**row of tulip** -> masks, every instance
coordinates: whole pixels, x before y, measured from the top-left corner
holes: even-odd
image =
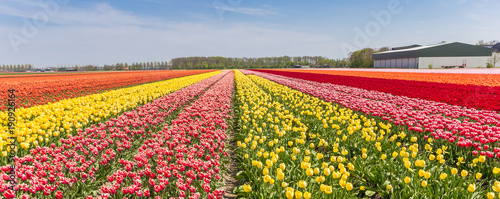
[[[413,81],[394,79],[385,79],[349,76],[335,75],[329,75],[310,73],[305,73],[285,71],[265,70],[257,70],[257,71],[286,76],[325,83],[330,83],[338,85],[350,86],[367,90],[372,90],[391,94],[395,95],[446,103],[448,104],[486,110],[500,111],[500,87],[472,85],[467,85],[431,82],[419,81]]]
[[[34,75],[29,75],[15,76],[10,75],[6,76],[0,76],[0,96],[6,96],[9,89],[16,89],[16,98],[18,107],[22,107],[27,108],[33,106],[56,102],[61,100],[93,94],[118,88],[168,79],[197,74],[215,71],[213,70],[191,70],[187,71],[181,70],[176,71],[148,71],[126,72],[73,73]],[[0,111],[6,110],[6,101],[0,99]]]
[[[220,198],[225,192],[220,189],[222,178],[221,172],[224,168],[223,161],[228,158],[225,151],[226,135],[225,130],[229,127],[226,121],[229,117],[231,100],[233,91],[234,73],[231,72],[219,81],[179,114],[178,118],[172,121],[172,126],[165,126],[164,129],[153,135],[154,138],[146,140],[137,153],[132,161],[123,161],[119,170],[107,177],[110,185],[101,187],[102,192],[107,196],[108,194],[116,198],[129,197],[146,197],[165,198],[174,196],[180,198]]]
[[[37,146],[48,146],[56,140],[60,137],[66,137],[71,134],[75,133],[77,129],[84,128],[101,121],[104,121],[125,111],[150,102],[155,99],[220,73],[220,71],[212,72],[151,83],[125,88],[114,90],[107,92],[80,97],[62,100],[54,103],[26,108],[22,108],[16,109],[16,135],[14,135],[22,149],[17,152],[17,156],[23,156],[27,154],[28,149]],[[7,152],[11,149],[7,146],[13,137],[7,132],[8,124],[8,116],[7,112],[0,112],[0,152],[3,154],[1,160],[6,161]]]
[[[486,86],[493,87],[500,86],[500,79],[498,74],[477,74],[455,73],[413,72],[404,72],[404,70],[396,72],[388,72],[372,70],[372,71],[355,70],[335,69],[332,70],[328,69],[274,69],[272,70],[285,71],[292,71],[304,73],[311,73],[346,76],[365,77],[371,78],[388,79],[429,82],[442,83],[456,84],[465,85],[473,85]],[[476,69],[480,72],[488,72],[483,69]]]
[[[409,130],[420,132],[425,132],[427,135],[436,139],[443,139],[450,143],[453,143],[461,147],[471,148],[471,153],[475,155],[483,155],[491,158],[496,157],[500,157],[500,114],[490,111],[482,111],[454,106],[423,100],[392,95],[375,91],[371,91],[350,87],[286,77],[256,72],[252,72],[268,79],[329,101],[335,102],[354,110],[361,111],[366,114],[377,116],[401,126],[407,126]]]
[[[10,166],[6,165],[1,167],[0,191],[6,199],[18,196],[25,198],[80,198],[85,197],[90,198],[95,195],[102,185],[110,179],[109,175],[117,171],[124,162],[128,162],[134,159],[138,151],[142,151],[141,145],[149,142],[153,139],[159,139],[155,136],[163,131],[163,127],[168,125],[168,119],[171,114],[189,103],[224,76],[224,74],[218,74],[202,81],[124,113],[120,116],[79,131],[77,135],[69,135],[67,139],[61,138],[61,147],[53,144],[49,147],[37,147],[30,150],[30,154],[16,159],[15,165],[17,181],[16,191],[8,190],[8,173]],[[102,199],[109,196],[105,193],[100,192]],[[140,167],[140,165],[128,165],[125,167]]]
[[[240,195],[252,198],[325,198],[377,197],[388,198],[430,198],[434,197],[453,198],[495,198],[500,190],[500,182],[493,180],[498,178],[500,172],[499,163],[487,160],[485,156],[471,157],[466,154],[458,154],[465,157],[453,159],[457,153],[462,153],[432,138],[423,139],[418,132],[406,131],[379,118],[351,110],[254,75],[246,76],[238,71],[236,77],[239,132],[235,137],[238,141],[237,153],[240,157],[243,171],[237,178],[247,180],[247,184],[242,186]],[[295,82],[294,86],[305,86]]]

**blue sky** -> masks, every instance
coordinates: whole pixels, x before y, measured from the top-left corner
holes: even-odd
[[[345,58],[348,52],[367,47],[399,46],[414,44],[434,44],[442,41],[474,43],[480,40],[500,40],[500,1],[492,0],[383,0],[376,1],[348,0],[319,0],[315,1],[293,0],[203,0],[106,0],[89,0],[85,1],[71,0],[0,0],[0,64],[33,64],[38,67],[83,64],[113,64],[119,62],[167,61],[176,57],[200,56],[252,57],[275,56],[322,56],[330,58]]]

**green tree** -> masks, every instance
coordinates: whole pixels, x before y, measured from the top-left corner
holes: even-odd
[[[364,48],[366,49],[359,50],[351,53],[350,58],[351,67],[356,68],[373,68],[374,64],[372,57],[374,50],[370,48]]]

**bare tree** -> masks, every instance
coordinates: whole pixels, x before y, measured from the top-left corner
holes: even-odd
[[[496,67],[496,64],[500,62],[500,52],[495,50],[492,55],[493,56],[489,59],[489,63],[493,65],[493,67]]]
[[[388,51],[391,49],[387,46],[379,48],[376,52],[383,52]]]
[[[476,42],[476,45],[494,45],[498,43],[500,42],[497,40],[493,40],[487,41],[483,40],[479,40],[477,44]]]

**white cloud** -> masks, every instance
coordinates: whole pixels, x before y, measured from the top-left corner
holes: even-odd
[[[233,6],[221,4],[219,5],[214,5],[213,8],[219,10],[224,11],[228,11],[243,14],[250,15],[261,16],[272,15],[277,14],[277,12],[269,9],[256,8],[237,6]]]
[[[24,62],[41,64],[42,66],[62,64],[87,64],[92,63],[107,64],[119,62],[127,62],[161,60],[169,60],[174,57],[195,56],[233,56],[240,57],[245,56],[250,57],[267,56],[300,55],[308,54],[314,55],[327,53],[329,37],[321,34],[312,34],[254,26],[250,24],[236,24],[226,27],[216,27],[193,23],[182,23],[171,25],[176,29],[170,30],[152,29],[136,27],[91,27],[87,26],[74,28],[61,27],[53,28],[45,31],[22,48],[22,52],[16,53],[11,51],[3,50],[10,61],[19,60],[24,60]]]
[[[219,23],[211,21],[195,22],[170,22],[155,18],[142,17],[132,12],[119,10],[105,3],[99,3],[85,9],[70,7],[61,8],[59,12],[50,22],[58,25],[51,25],[39,28],[38,33],[25,44],[19,46],[19,52],[15,52],[5,36],[9,31],[22,36],[22,27],[16,27],[8,29],[0,27],[0,49],[1,53],[0,58],[5,64],[31,63],[37,66],[54,66],[60,64],[110,64],[120,62],[126,62],[168,60],[175,57],[196,56],[219,56],[238,57],[283,56],[313,55],[332,56],[336,47],[330,34],[308,32],[295,30],[279,25],[256,23]],[[254,14],[265,14],[265,11],[240,8],[236,11]]]
[[[44,13],[49,16],[49,22],[53,24],[64,25],[103,25],[107,26],[126,25],[149,25],[158,23],[158,19],[135,16],[133,12],[129,12],[116,9],[107,3],[97,3],[88,8],[77,8],[58,4],[50,7],[50,12],[54,13],[49,13],[39,4],[34,3],[29,0],[16,1],[8,0],[0,4],[0,14],[26,18],[30,20],[37,14]],[[18,7],[22,7],[24,9],[19,9]]]
[[[22,17],[29,17],[29,14],[24,10],[19,9],[14,7],[10,5],[4,4],[0,4],[0,14],[3,15],[11,16]]]
[[[154,3],[159,4],[163,4],[166,2],[163,0],[136,0],[135,1],[143,2]]]
[[[75,8],[62,9],[56,18],[52,22],[63,25],[103,25],[107,26],[128,25],[146,25],[155,19],[150,19],[136,16],[131,12],[127,12],[116,9],[106,3],[98,3],[91,8],[86,10]]]
[[[500,7],[500,2],[498,1],[481,0],[479,1],[475,1],[472,6],[470,6],[464,9],[463,12],[468,18],[473,20],[477,22],[480,26],[494,26],[498,24],[498,20],[500,17],[500,12],[490,12],[491,8],[495,8]]]
[[[40,1],[32,0],[3,0],[4,3],[11,3],[20,4],[24,6],[33,7],[39,6],[40,5]]]

